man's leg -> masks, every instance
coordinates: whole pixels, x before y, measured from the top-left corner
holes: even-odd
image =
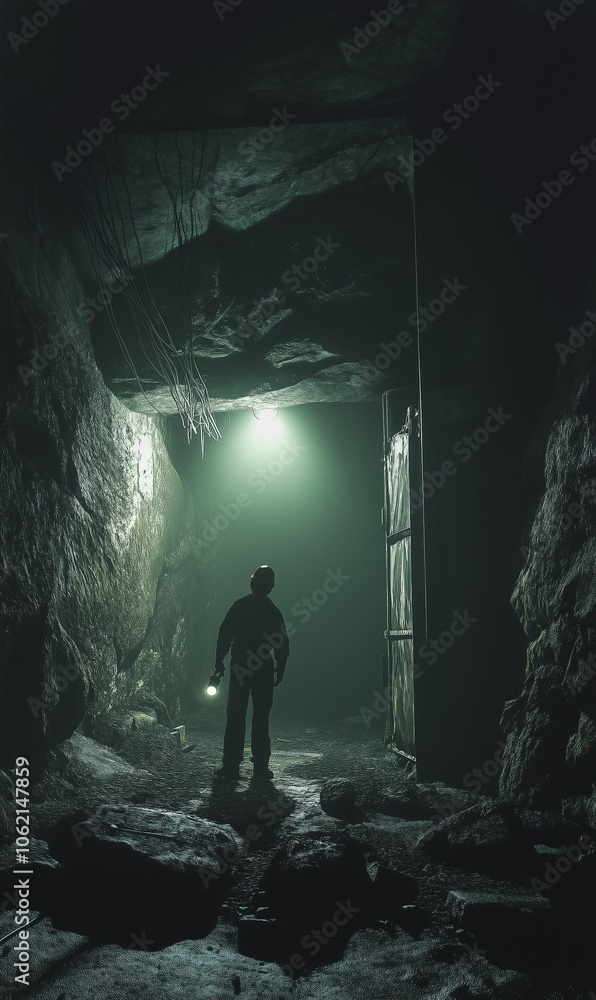
[[[243,759],[245,738],[246,716],[250,687],[249,679],[245,677],[238,678],[232,665],[230,671],[226,716],[226,725],[224,737],[223,760],[224,767],[234,771]]]
[[[264,664],[251,680],[251,689],[253,708],[251,736],[251,742],[252,758],[255,770],[267,771],[271,750],[269,731],[269,716],[273,701],[274,670],[273,661]]]

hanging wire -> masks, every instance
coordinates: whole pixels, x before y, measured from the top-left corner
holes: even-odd
[[[117,177],[125,199],[123,205],[109,162],[105,162],[105,176],[101,186],[92,161],[81,165],[60,183],[60,192],[78,220],[86,241],[99,288],[103,292],[107,291],[103,275],[107,273],[122,277],[127,270],[138,270],[144,295],[134,281],[123,284],[123,294],[131,309],[134,327],[142,354],[158,383],[167,385],[190,442],[194,434],[200,435],[202,455],[206,435],[216,440],[222,438],[213,414],[208,390],[199,370],[193,347],[192,313],[198,273],[194,243],[204,227],[192,198],[186,199],[185,166],[178,133],[174,134],[178,170],[177,189],[173,191],[166,173],[165,161],[155,135],[154,142],[155,161],[160,178],[168,194],[172,215],[171,250],[178,249],[180,256],[179,281],[182,335],[180,346],[176,346],[168,326],[155,301],[147,275],[119,140],[116,135]],[[55,158],[49,143],[45,142],[28,111],[16,97],[3,94],[2,100],[8,116],[7,125],[17,134],[44,173]],[[107,315],[126,362],[146,401],[156,413],[162,413],[148,396],[128,346],[119,328],[109,295],[104,295]],[[198,177],[195,183],[195,136],[193,132],[189,185],[192,190],[201,179],[205,150],[205,135],[203,131],[201,157]],[[232,302],[227,309],[220,310],[204,332],[210,333],[232,308]],[[133,236],[138,263],[133,262],[127,236],[127,224]]]

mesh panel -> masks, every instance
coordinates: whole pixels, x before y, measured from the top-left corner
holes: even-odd
[[[409,440],[406,434],[397,434],[392,438],[387,459],[388,496],[389,504],[387,532],[391,534],[410,527],[409,480]]]
[[[389,554],[390,590],[390,622],[389,626],[391,630],[407,630],[412,629],[411,547],[411,538],[408,536],[392,544]]]
[[[399,748],[408,753],[415,754],[414,719],[413,638],[407,638],[389,641],[389,671],[391,734]],[[392,534],[411,528],[409,493],[409,435],[396,433],[391,440],[387,456],[388,516],[387,533]],[[393,631],[413,630],[412,603],[411,539],[409,535],[392,543],[389,548],[389,628]]]
[[[399,748],[415,756],[414,723],[414,692],[413,669],[413,639],[405,639],[391,642],[389,650],[390,662],[390,697],[395,741]]]

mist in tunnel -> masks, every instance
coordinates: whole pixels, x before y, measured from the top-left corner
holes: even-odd
[[[202,461],[196,448],[194,468],[187,476],[200,510],[195,543],[198,550],[212,547],[216,598],[209,620],[221,620],[234,600],[248,592],[249,578],[259,564],[270,564],[277,576],[271,598],[281,610],[288,628],[291,652],[284,681],[276,690],[273,714],[317,718],[334,718],[357,714],[361,705],[370,703],[380,682],[385,622],[385,556],[381,515],[383,496],[381,412],[378,404],[309,404],[272,411],[272,421],[263,426],[257,410],[217,415],[223,441],[208,447]],[[201,678],[212,665],[197,664]]]

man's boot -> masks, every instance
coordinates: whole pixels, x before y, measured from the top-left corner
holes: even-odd
[[[258,780],[265,779],[270,779],[274,777],[273,772],[269,769],[267,764],[259,764],[255,763],[253,766],[253,778]]]
[[[225,764],[214,773],[217,778],[235,781],[240,780],[240,775],[239,766],[227,765]]]

